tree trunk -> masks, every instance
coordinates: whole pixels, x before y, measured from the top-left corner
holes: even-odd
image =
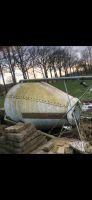
[[[5,82],[3,73],[1,65],[0,66],[0,70],[3,82],[5,90],[6,94],[7,92],[7,88]]]
[[[62,77],[61,68],[59,66],[58,70],[59,68],[59,73],[60,77]]]
[[[34,70],[34,66],[32,67],[33,69],[33,73],[35,80],[36,78],[35,71]]]
[[[45,78],[43,70],[43,67],[41,65],[41,69],[43,77],[44,78]]]
[[[9,65],[10,72],[12,77],[13,84],[15,85],[16,83],[16,79],[15,72],[13,68],[13,66]]]
[[[72,74],[71,71],[71,66],[70,69],[70,76]]]
[[[67,76],[68,72],[67,73],[67,68],[65,68],[65,76]]]
[[[73,75],[74,73],[74,67],[72,68],[73,70]]]
[[[50,71],[51,79],[53,77],[52,74],[52,69],[50,67]]]
[[[23,55],[20,51],[18,47],[17,46],[17,50],[20,62],[21,69],[23,76],[24,79],[27,79],[27,76],[25,68],[23,61]]]
[[[27,79],[27,77],[26,73],[24,69],[24,67],[25,66],[21,65],[21,68],[24,80],[25,79]]]
[[[78,76],[79,75],[79,71],[77,66],[76,71]]]
[[[86,63],[84,67],[85,71],[86,76],[87,74],[87,68]]]
[[[82,69],[81,72],[81,76],[83,72],[83,71]]]
[[[48,74],[47,71],[46,66],[43,66],[45,77],[48,78]]]
[[[28,70],[26,71],[27,77],[29,80],[29,75]]]
[[[15,73],[14,64],[12,64],[11,59],[14,57],[11,58],[10,50],[7,46],[6,50],[8,54],[8,59],[10,64],[9,65],[10,70],[12,77],[13,83],[16,84],[16,78]],[[14,59],[13,60],[14,62]]]
[[[53,66],[54,72],[56,79],[58,77],[57,72],[57,71],[54,65]]]

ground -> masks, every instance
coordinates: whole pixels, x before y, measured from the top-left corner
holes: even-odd
[[[69,94],[75,97],[79,97],[78,98],[86,91],[87,87],[85,87],[82,85],[80,85],[80,81],[76,80],[67,80],[66,83],[68,91]],[[52,85],[64,91],[65,91],[64,82],[65,81],[59,81],[57,82],[51,83]],[[87,94],[81,99],[84,100],[92,100],[92,92],[89,93],[88,91]],[[4,106],[4,102],[5,96],[0,96],[0,107],[3,107]],[[86,80],[87,85],[90,86],[92,85],[92,80]]]

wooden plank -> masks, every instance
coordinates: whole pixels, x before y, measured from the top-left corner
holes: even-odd
[[[24,153],[24,154],[32,151],[38,147],[39,145],[44,144],[42,143],[46,141],[44,137],[40,136],[40,138],[37,138],[32,141],[31,141],[26,145],[22,148],[16,148],[8,144],[0,144],[0,148],[5,150],[6,151],[11,153],[12,154],[20,154]]]
[[[36,131],[36,129],[34,127],[30,127],[25,130],[21,132],[16,134],[17,133],[9,133],[5,134],[6,139],[9,140],[10,140],[14,142],[20,142],[24,141],[27,137],[33,135]],[[39,133],[38,134],[39,136]]]
[[[22,148],[28,144],[30,142],[36,138],[38,138],[42,135],[38,135],[36,131],[33,135],[29,136],[24,140],[21,142],[16,142],[8,139],[7,141],[6,139],[6,144],[8,144],[14,147],[15,148]],[[43,137],[44,139],[44,136]]]
[[[38,142],[33,145],[29,147],[30,148],[26,150],[22,153],[25,154],[30,154],[28,153],[32,154],[30,153],[37,149],[40,148],[38,147],[46,143],[47,141],[44,137],[44,139],[40,139]]]
[[[40,141],[40,144],[44,141],[45,137],[43,136],[39,136],[35,138],[26,145],[21,148],[22,152],[24,152],[28,150],[28,148],[32,149],[33,151],[33,147],[35,144],[37,149],[38,146]]]
[[[64,150],[64,154],[73,154],[73,149],[69,146],[67,147],[65,147]]]
[[[41,149],[45,151],[45,152],[49,152],[54,146],[54,142],[48,142],[48,143],[44,145]]]
[[[37,149],[33,151],[29,154],[48,154],[46,152],[40,149],[38,151]]]
[[[40,133],[40,134],[52,139],[58,138],[53,135],[43,132],[38,130],[37,132]]]
[[[6,128],[5,127],[5,132],[8,133],[18,133],[23,130],[24,130],[32,125],[30,124],[28,124],[24,123],[26,124],[22,123],[17,123],[16,125],[10,126]]]
[[[57,151],[55,152],[58,154],[64,154],[64,147],[58,147]]]

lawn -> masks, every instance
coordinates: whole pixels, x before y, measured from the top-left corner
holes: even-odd
[[[87,88],[92,85],[92,80],[87,80],[85,81],[88,87],[85,87],[82,85],[80,85],[80,81],[78,80],[68,80],[66,81],[67,89],[69,94],[75,97],[79,97],[78,98],[87,90]],[[52,83],[52,85],[60,89],[61,90],[65,91],[64,81],[57,81],[59,82]],[[83,100],[92,100],[92,92],[90,92],[88,91],[86,95],[81,99]]]

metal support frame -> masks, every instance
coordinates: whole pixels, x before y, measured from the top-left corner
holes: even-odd
[[[92,76],[71,76],[67,77],[63,76],[65,77],[53,78],[41,78],[37,79],[39,78],[35,79],[28,79],[20,80],[19,83],[33,82],[42,82],[46,81],[46,82],[50,81],[54,81],[67,80],[92,80]]]

